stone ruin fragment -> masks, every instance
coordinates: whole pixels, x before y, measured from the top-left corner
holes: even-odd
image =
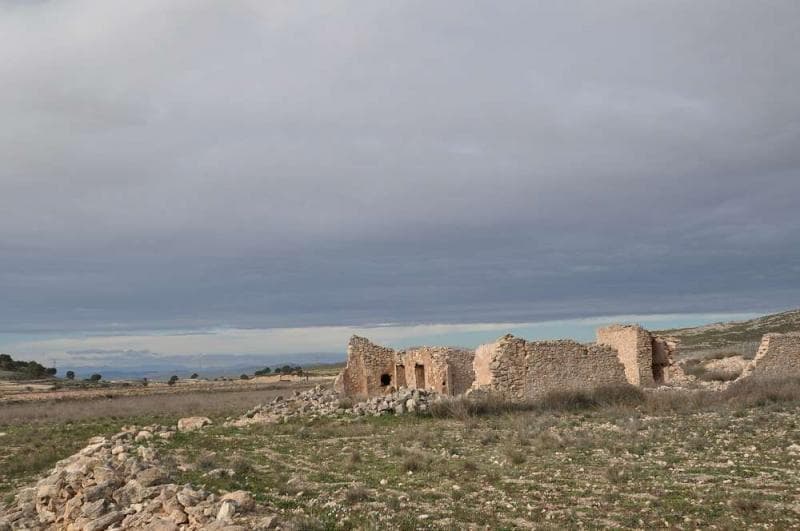
[[[769,333],[763,336],[761,343],[755,357],[745,369],[739,379],[750,377],[779,377],[800,376],[800,332],[791,332],[789,333]]]
[[[454,396],[466,392],[470,387],[474,379],[472,364],[475,351],[450,347],[421,347],[398,351],[377,345],[362,337],[352,336],[348,346],[348,360],[345,369],[338,375],[333,388],[344,395],[356,397],[369,397],[387,395],[401,388],[429,390],[447,396]]]
[[[617,351],[620,362],[624,365],[626,378],[629,384],[644,387],[652,387],[670,383],[680,369],[673,360],[678,349],[678,339],[656,335],[637,325],[612,325],[597,330],[597,344],[611,347]]]
[[[491,392],[517,399],[536,398],[553,391],[577,390],[626,383],[625,371],[614,349],[606,346],[587,346],[572,340],[540,341],[528,341],[507,334],[494,343],[480,346],[476,351],[474,363],[475,380],[472,388]]]

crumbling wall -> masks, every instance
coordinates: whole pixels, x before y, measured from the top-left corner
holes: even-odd
[[[404,369],[405,385],[410,388],[422,388],[435,391],[441,394],[454,396],[467,391],[471,386],[474,379],[474,373],[472,367],[474,352],[469,350],[447,347],[418,347],[398,353],[398,362]],[[423,385],[419,385],[419,376],[421,370],[424,374]]]
[[[524,396],[528,398],[539,397],[551,391],[568,391],[597,388],[603,386],[626,384],[627,380],[624,367],[613,348],[593,345],[588,347],[572,340],[561,340],[557,341],[547,341],[525,342],[527,376]]]
[[[348,358],[346,367],[342,370],[335,381],[334,388],[339,392],[349,396],[364,397],[386,394],[393,385],[393,377],[395,373],[395,367],[396,353],[391,349],[374,344],[365,338],[353,335],[350,340],[348,346]],[[388,383],[386,378],[388,374]]]
[[[473,388],[495,392],[516,399],[538,398],[549,392],[593,388],[606,385],[623,384],[627,382],[624,365],[620,362],[614,349],[602,346],[586,346],[571,340],[545,341],[527,341],[507,334],[494,343],[482,346],[477,349],[474,361],[475,382]]]
[[[474,351],[448,347],[420,347],[398,352],[372,343],[366,338],[354,336],[349,341],[347,365],[336,378],[333,388],[338,392],[349,396],[362,397],[379,396],[402,387],[426,389],[449,395],[461,394],[471,387],[474,377],[472,366]]]
[[[647,330],[637,325],[613,325],[597,330],[597,344],[611,347],[617,351],[620,362],[624,365],[627,381],[634,385],[646,387],[655,385],[653,374],[653,337]],[[659,348],[663,347],[663,344],[659,344]]]
[[[445,355],[447,348],[435,347],[420,347],[401,352],[399,356],[405,368],[406,384],[409,388],[429,389],[444,394],[448,394],[448,367]]]
[[[661,336],[652,336],[652,375],[655,384],[667,384],[676,379],[680,379],[682,370],[674,361],[679,348],[679,342],[676,338]]]
[[[751,376],[768,377],[800,376],[800,331],[790,333],[771,333],[764,335],[756,355],[740,378]]]
[[[459,395],[464,393],[471,388],[475,378],[473,363],[476,351],[463,349],[450,349],[448,356],[448,364],[450,376],[450,388],[452,396]]]
[[[475,378],[472,389],[480,389],[504,395],[511,398],[524,396],[525,381],[524,340],[509,334],[499,338],[496,342],[479,346],[476,351],[473,363]]]

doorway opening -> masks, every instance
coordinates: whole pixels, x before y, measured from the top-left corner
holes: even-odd
[[[415,367],[415,387],[419,389],[425,389],[425,369],[424,365],[416,364]]]
[[[406,387],[406,380],[405,367],[401,364],[397,364],[395,368],[395,374],[396,374],[395,378],[398,388]]]

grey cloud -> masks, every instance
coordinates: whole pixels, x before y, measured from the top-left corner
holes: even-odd
[[[0,216],[0,297],[0,329],[12,331],[269,326],[395,321],[528,319],[618,312],[767,309],[797,305],[800,237],[796,200],[800,195],[800,59],[800,9],[795,2],[475,2],[327,2],[323,4],[146,0],[119,5],[92,0],[0,4]]]

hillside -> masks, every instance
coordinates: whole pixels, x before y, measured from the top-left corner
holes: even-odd
[[[775,314],[768,315],[750,320],[737,322],[717,323],[691,328],[675,329],[660,331],[664,334],[674,336],[681,339],[682,350],[702,350],[721,349],[748,343],[758,343],[764,334],[774,332],[800,331],[800,308]]]
[[[0,354],[0,379],[15,380],[26,380],[48,378],[53,376],[57,373],[55,368],[47,368],[34,361],[27,362],[14,360],[9,354]]]

